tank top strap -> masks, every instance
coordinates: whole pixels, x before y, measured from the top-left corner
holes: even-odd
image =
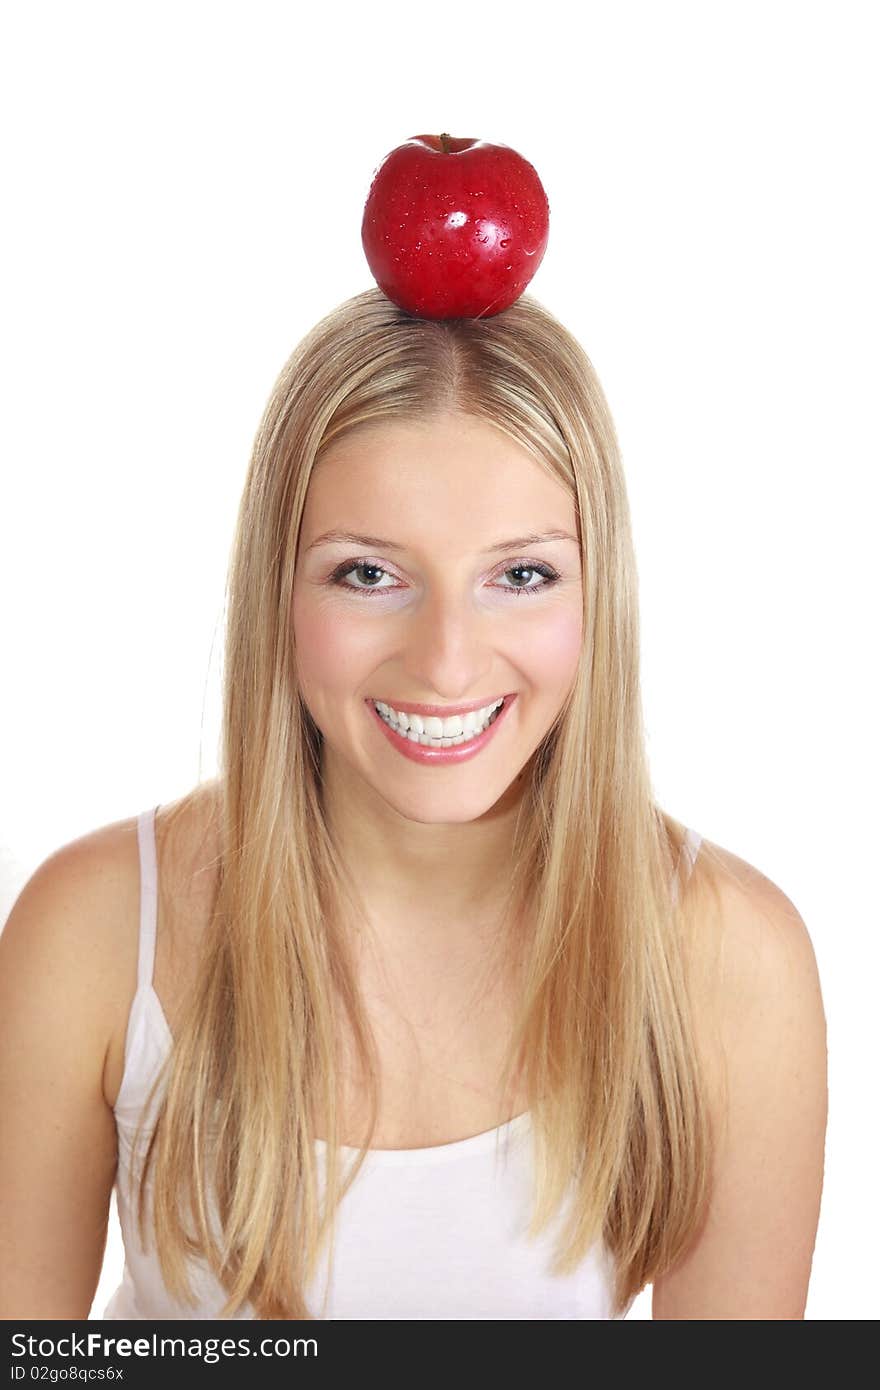
[[[158,886],[157,853],[155,831],[155,815],[160,807],[156,806],[139,814],[137,823],[140,867],[140,918],[137,986],[139,990],[151,987],[153,978],[157,930]]]
[[[687,882],[693,870],[703,838],[700,833],[691,828],[687,828],[682,844],[672,883],[672,899],[677,902],[679,894],[679,885]]]
[[[682,857],[686,859],[688,863],[686,878],[691,875],[702,841],[702,835],[694,829],[688,828],[682,846]]]

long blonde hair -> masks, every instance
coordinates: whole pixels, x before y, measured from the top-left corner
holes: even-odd
[[[330,445],[363,425],[464,412],[503,431],[568,488],[576,503],[582,546],[584,646],[572,691],[530,763],[516,827],[511,895],[528,923],[522,985],[504,1077],[523,1077],[532,1117],[536,1180],[530,1237],[567,1206],[553,1269],[568,1274],[602,1240],[615,1261],[614,1312],[620,1316],[637,1292],[678,1259],[705,1216],[713,1142],[694,1036],[679,896],[670,892],[680,859],[685,827],[655,803],[650,784],[641,709],[636,571],[627,498],[613,421],[592,364],[574,337],[529,294],[492,318],[432,321],[409,317],[374,287],[341,304],[305,335],[278,376],[256,435],[237,522],[228,582],[216,896],[188,1011],[153,1094],[165,1083],[141,1173],[138,1213],[144,1239],[150,1169],[157,1247],[166,1286],[192,1304],[188,1256],[206,1262],[228,1296],[220,1316],[305,1319],[320,1316],[305,1300],[323,1251],[331,1254],[337,1204],[357,1175],[375,1129],[378,1089],[375,1045],[337,922],[354,893],[324,820],[321,793],[321,735],[299,695],[291,607],[301,521],[312,470]],[[320,1114],[329,1156],[339,1143],[338,1065],[340,1007],[349,1024],[373,1105],[358,1161],[345,1177],[332,1160],[319,1172],[313,1140]]]

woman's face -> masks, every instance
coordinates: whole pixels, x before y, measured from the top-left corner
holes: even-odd
[[[356,776],[406,818],[426,823],[471,822],[495,805],[519,775],[554,721],[574,681],[582,642],[582,586],[575,505],[567,491],[502,432],[466,416],[449,415],[428,423],[368,426],[331,448],[313,473],[307,497],[294,585],[293,616],[297,666],[303,698],[324,739],[323,759],[334,759],[334,782]],[[445,758],[422,750],[422,739],[437,735],[437,725],[427,725],[411,757],[419,726],[410,712],[397,734],[380,721],[373,700],[406,714],[414,704],[437,705],[448,718],[463,706],[489,706],[502,696],[510,697],[488,737],[469,749],[470,721],[453,726],[452,737],[463,738]],[[348,533],[369,540],[322,539],[330,531]],[[550,540],[509,542],[553,531],[563,534]]]

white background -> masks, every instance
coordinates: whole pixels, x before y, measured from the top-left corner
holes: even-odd
[[[807,1317],[876,1318],[876,1201],[877,756],[876,719],[878,284],[876,6],[852,3],[645,3],[330,7],[259,3],[30,3],[4,7],[0,65],[4,166],[0,566],[4,675],[0,689],[0,921],[28,875],[51,850],[93,828],[174,798],[216,769],[223,593],[234,520],[256,424],[278,369],[307,328],[339,302],[373,284],[360,244],[360,215],[374,169],[390,149],[413,134],[447,132],[510,144],[537,166],[552,208],[549,249],[529,289],[579,337],[599,373],[619,429],[636,533],[642,609],[644,698],[656,795],[676,816],[756,865],[784,889],[807,922],[820,966],[829,1031],[831,1105],[825,1188]],[[121,1272],[115,1216],[93,1312],[98,1317]],[[630,1316],[651,1316],[647,1291]]]

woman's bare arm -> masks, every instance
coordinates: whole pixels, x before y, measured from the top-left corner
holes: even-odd
[[[807,928],[791,902],[777,886],[738,857],[719,851],[731,874],[720,885],[720,932],[706,931],[700,948],[700,914],[715,911],[704,891],[694,895],[695,991],[700,1001],[700,1032],[713,1079],[712,1112],[718,1143],[711,1206],[703,1229],[683,1260],[653,1285],[654,1319],[797,1320],[804,1316],[822,1193],[827,1105],[826,1025],[816,960]]]
[[[105,1099],[103,1081],[107,1051],[120,1008],[118,922],[113,920],[119,866],[100,831],[55,851],[36,871],[20,893],[0,937],[0,1319],[87,1319],[101,1272],[116,1163],[116,1133],[113,1113]]]

